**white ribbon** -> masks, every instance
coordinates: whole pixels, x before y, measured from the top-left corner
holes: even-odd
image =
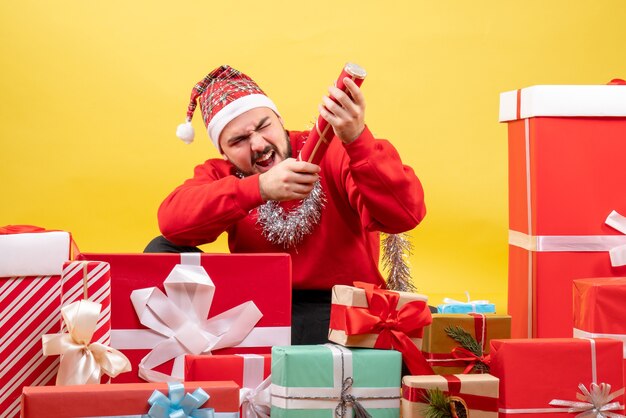
[[[61,313],[68,333],[42,335],[43,355],[62,355],[56,381],[56,385],[96,384],[100,383],[100,378],[105,374],[112,377],[131,370],[131,365],[126,356],[117,350],[97,342],[90,343],[97,326],[97,323],[101,309],[101,304],[86,300],[80,300],[63,307]]]
[[[531,251],[538,252],[608,252],[610,256],[611,264],[614,267],[626,265],[626,235],[594,235],[590,236],[584,235],[563,235],[533,236],[516,231],[510,229],[509,234],[509,244]],[[605,223],[623,234],[626,234],[626,218],[613,210],[608,216]]]
[[[249,301],[211,318],[207,320],[209,311],[215,291],[215,286],[204,269],[198,265],[177,264],[172,270],[164,282],[165,294],[156,287],[135,290],[131,294],[131,300],[141,323],[165,337],[139,363],[139,376],[150,382],[178,380],[183,381],[184,354],[208,354],[213,350],[237,345],[247,336],[263,315],[253,302]],[[174,358],[174,366],[171,375],[153,371],[154,368]]]
[[[270,392],[271,376],[264,379],[265,357],[260,355],[252,354],[238,354],[243,360],[243,374],[242,387],[240,390],[239,404],[242,411],[242,418],[269,418],[271,406],[270,401]]]
[[[271,380],[271,376],[269,376],[254,388],[250,388],[244,387],[240,389],[240,405],[242,412],[242,418],[269,418],[271,407],[271,396],[270,392]]]
[[[576,394],[577,401],[554,399],[549,404],[555,406],[563,406],[569,414],[577,412],[576,418],[585,418],[589,417],[604,418],[624,418],[624,415],[615,413],[609,411],[621,410],[625,407],[618,402],[610,402],[615,398],[624,394],[624,388],[610,394],[611,385],[604,383],[599,384],[591,383],[589,391],[582,382],[578,387],[580,392]]]

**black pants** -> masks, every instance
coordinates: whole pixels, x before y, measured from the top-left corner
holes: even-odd
[[[292,345],[321,344],[328,342],[327,338],[329,326],[331,298],[331,290],[292,290],[292,332],[291,339]],[[144,250],[144,253],[171,253],[194,252],[202,252],[199,248],[190,246],[179,246],[169,241],[162,236],[158,236],[149,243]]]

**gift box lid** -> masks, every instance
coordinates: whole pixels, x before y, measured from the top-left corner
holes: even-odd
[[[504,122],[540,116],[551,117],[626,117],[626,85],[610,84],[612,85],[539,85],[501,93],[500,98],[499,122]]]
[[[454,375],[447,375],[455,377],[459,382],[460,393],[494,397],[498,397],[498,389],[499,379],[491,374],[458,374]],[[439,375],[427,375],[411,376],[407,375],[402,378],[402,383],[405,387],[431,389],[437,388],[443,391],[449,391],[449,381],[445,376]]]
[[[31,276],[38,276],[61,275],[64,262],[70,258],[71,238],[69,232],[59,231],[42,231],[38,232],[12,233],[0,234],[0,277]]]

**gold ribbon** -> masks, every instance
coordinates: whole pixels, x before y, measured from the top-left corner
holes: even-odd
[[[624,394],[624,388],[612,393],[610,384],[602,383],[599,384],[591,383],[589,391],[582,382],[579,386],[580,392],[576,394],[577,401],[554,399],[549,404],[555,406],[561,406],[568,407],[567,412],[572,413],[577,412],[576,418],[589,418],[593,417],[600,418],[624,418],[624,415],[609,411],[621,410],[625,407],[618,402],[610,402],[614,399]]]
[[[111,377],[115,377],[121,373],[131,371],[131,365],[126,356],[117,350],[100,343],[90,343],[96,327],[101,308],[101,304],[86,300],[81,300],[65,306],[61,310],[63,320],[69,333],[50,334],[42,335],[43,355],[61,355],[61,360],[56,382],[57,385],[94,384],[100,383],[100,378],[105,374]]]

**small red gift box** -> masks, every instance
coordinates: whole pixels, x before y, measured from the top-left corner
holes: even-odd
[[[574,280],[573,288],[574,322],[574,337],[595,338],[609,338],[621,341],[624,345],[624,376],[626,382],[626,321],[622,320],[626,317],[626,277],[610,277],[608,278],[595,278]]]
[[[149,399],[154,399],[154,392],[158,390],[162,394],[161,398],[169,403],[166,399],[173,396],[166,383],[137,383],[131,384],[51,386],[45,387],[25,387],[22,396],[22,409],[21,418],[60,418],[122,416],[141,416],[148,413],[151,406]],[[215,381],[211,382],[184,382],[184,393],[191,393],[198,388],[202,388],[209,396],[208,400],[196,408],[213,408],[215,413],[214,418],[238,418],[238,387],[234,382],[226,381]],[[177,404],[176,399],[171,399],[172,403]],[[166,408],[164,416],[168,416]]]
[[[254,411],[263,410],[269,415],[270,411],[269,398],[269,393],[271,366],[271,355],[267,354],[260,355],[252,354],[238,354],[236,355],[186,355],[185,360],[185,381],[212,380],[232,380],[240,386],[240,416],[253,418],[258,416]]]
[[[216,354],[254,353],[258,354],[269,353],[273,345],[289,345],[291,320],[291,263],[288,254],[90,254],[79,254],[78,259],[105,261],[111,265],[112,292],[112,319],[111,346],[125,354],[131,362],[134,371],[114,378],[114,382],[139,382],[139,372],[144,379],[163,380],[169,377],[155,373],[169,374],[172,370],[178,379],[182,378],[185,354],[207,353],[207,347],[213,340],[220,340],[219,349],[210,350]],[[233,329],[240,334],[239,328],[228,325],[241,320],[242,316],[246,319],[250,300],[262,315],[258,321],[239,335],[243,340],[220,336]],[[213,287],[212,291],[205,290],[207,279]],[[206,326],[208,312],[208,320],[216,319],[211,325]],[[223,316],[233,314],[229,319],[222,321]],[[247,312],[238,316],[237,312],[243,309]],[[167,280],[171,285],[170,289],[163,283]],[[175,286],[179,286],[175,293],[170,290]],[[154,310],[166,307],[160,313]],[[177,358],[172,367],[171,358]],[[141,313],[141,322],[136,309]]]
[[[623,401],[622,346],[619,341],[607,339],[586,339],[570,338],[556,339],[541,338],[531,339],[491,340],[491,374],[500,379],[499,404],[500,417],[535,418],[562,417],[565,410],[575,402],[586,402],[581,411],[594,408],[591,396],[586,396],[585,391],[590,391],[594,398],[598,398],[598,392],[603,390],[593,385],[610,385],[610,392],[618,394],[612,399],[606,397],[604,403],[610,412],[623,413]],[[611,404],[618,401],[620,405]]]
[[[535,86],[501,94],[500,121],[508,123],[509,172],[509,291],[508,312],[512,317],[512,334],[513,338],[534,337],[571,337],[571,286],[574,279],[589,277],[626,276],[626,267],[611,264],[609,253],[612,248],[626,243],[626,235],[604,222],[613,210],[626,215],[626,197],[621,191],[626,189],[626,173],[623,169],[623,157],[626,152],[626,86],[621,85],[553,86]]]

